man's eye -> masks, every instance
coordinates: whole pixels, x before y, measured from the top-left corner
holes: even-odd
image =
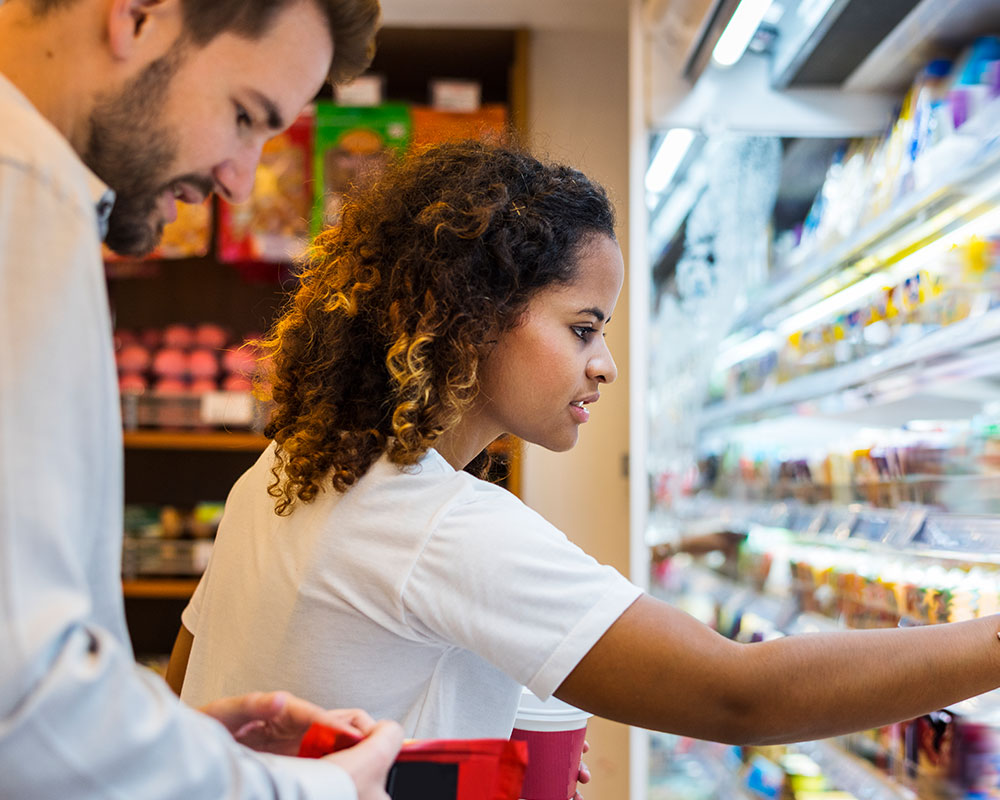
[[[238,126],[245,128],[251,127],[252,123],[252,120],[248,112],[241,105],[237,104],[236,107],[236,117]]]

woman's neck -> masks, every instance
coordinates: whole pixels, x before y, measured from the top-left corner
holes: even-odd
[[[462,470],[493,441],[501,434],[491,434],[484,432],[475,432],[468,430],[467,426],[461,426],[443,433],[435,440],[433,447],[455,470]]]

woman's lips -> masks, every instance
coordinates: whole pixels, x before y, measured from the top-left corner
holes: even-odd
[[[581,424],[585,423],[589,420],[590,412],[582,402],[575,402],[570,404],[571,413],[577,422]]]

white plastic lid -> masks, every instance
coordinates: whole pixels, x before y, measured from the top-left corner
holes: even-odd
[[[553,696],[544,701],[540,699],[525,687],[522,691],[515,723],[515,728],[528,729],[538,729],[530,723],[545,724],[543,729],[562,730],[570,730],[584,727],[591,714],[564,702]]]

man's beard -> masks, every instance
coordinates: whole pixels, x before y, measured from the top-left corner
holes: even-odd
[[[145,255],[153,250],[161,239],[163,223],[154,218],[158,198],[170,185],[163,172],[173,164],[177,149],[175,137],[158,122],[165,105],[167,88],[182,59],[182,48],[177,48],[149,65],[117,94],[100,96],[91,115],[88,144],[82,156],[87,166],[116,192],[116,201],[110,216],[106,244],[117,253],[128,255]]]

